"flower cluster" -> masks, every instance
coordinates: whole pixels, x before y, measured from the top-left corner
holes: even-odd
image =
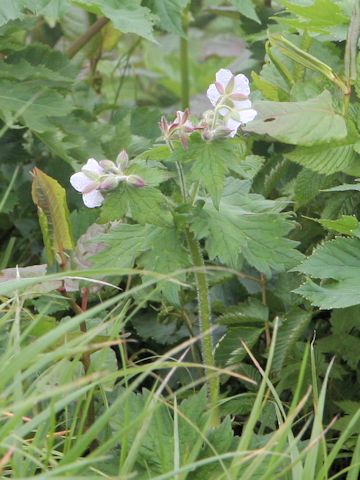
[[[210,85],[207,91],[207,96],[214,107],[214,109],[205,112],[197,126],[194,126],[189,120],[189,108],[184,111],[177,111],[176,118],[170,125],[164,117],[162,117],[159,125],[166,143],[169,143],[174,137],[179,139],[185,149],[188,145],[188,136],[195,131],[200,131],[202,136],[205,140],[209,140],[220,137],[234,137],[236,134],[240,125],[246,124],[254,119],[257,113],[252,107],[251,101],[249,100],[250,90],[248,78],[242,74],[233,75],[231,71],[226,69],[220,69],[216,74],[216,82]]]
[[[127,152],[124,150],[119,153],[115,163],[109,160],[104,160],[98,161],[92,158],[88,159],[87,163],[82,167],[80,172],[73,174],[70,179],[70,183],[78,192],[82,193],[84,203],[88,208],[92,208],[101,206],[104,200],[103,192],[109,191],[114,189],[122,182],[139,188],[145,185],[144,181],[141,177],[132,174],[128,175],[125,173],[128,166],[129,160]]]
[[[177,111],[175,120],[169,124],[165,117],[161,118],[159,125],[166,143],[170,146],[173,138],[179,139],[184,148],[188,149],[188,137],[195,131],[199,131],[205,141],[220,137],[234,137],[240,125],[246,124],[254,119],[257,113],[253,108],[249,98],[250,92],[249,81],[243,74],[233,75],[231,71],[226,69],[220,69],[216,74],[216,82],[210,85],[207,91],[207,95],[214,108],[203,113],[198,125],[194,126],[189,119],[190,110]],[[103,192],[115,189],[122,181],[135,187],[143,187],[145,184],[143,179],[135,174],[126,175],[129,159],[124,149],[118,156],[115,163],[109,160],[98,161],[93,158],[88,159],[87,163],[82,167],[80,172],[73,174],[70,179],[71,185],[82,194],[85,206],[92,208],[101,206],[104,200]]]

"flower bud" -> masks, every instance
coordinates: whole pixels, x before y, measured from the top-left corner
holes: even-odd
[[[105,160],[101,160],[99,163],[102,168],[103,168],[105,172],[114,172],[114,174],[117,170],[116,166],[115,166],[114,162],[111,161],[106,159]]]
[[[127,152],[123,149],[118,155],[116,160],[116,164],[118,167],[123,172],[127,167],[129,162],[129,158]]]
[[[137,188],[140,188],[145,186],[145,182],[144,181],[140,176],[131,174],[132,175],[130,175],[126,177],[126,181],[128,184],[133,186]]]
[[[111,175],[107,175],[102,178],[99,187],[100,190],[111,190],[115,189],[118,185],[119,183],[119,179],[117,176],[113,175],[109,174]]]

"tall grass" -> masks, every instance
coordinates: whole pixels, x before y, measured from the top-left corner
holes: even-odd
[[[34,316],[26,305],[39,280],[29,279],[14,280],[1,285],[2,304],[0,310],[1,353],[0,358],[0,408],[1,412],[0,435],[0,478],[44,479],[53,478],[103,478],[169,480],[202,479],[206,480],[253,479],[270,480],[280,478],[294,480],[357,479],[360,471],[360,443],[358,439],[352,460],[342,472],[329,474],[339,455],[347,455],[346,446],[360,418],[360,410],[350,421],[338,438],[331,443],[326,441],[326,435],[336,418],[324,425],[324,412],[331,361],[322,385],[317,385],[316,365],[313,346],[309,344],[301,366],[295,398],[292,404],[286,406],[278,396],[270,377],[272,360],[276,346],[277,320],[275,325],[266,368],[262,369],[247,346],[243,345],[261,376],[252,410],[240,432],[232,436],[229,417],[216,429],[211,427],[211,414],[204,403],[201,387],[210,375],[240,377],[236,372],[212,368],[196,378],[191,377],[192,368],[203,373],[203,366],[188,360],[188,350],[200,338],[192,338],[161,356],[153,356],[144,362],[126,362],[126,342],[132,340],[126,337],[119,339],[119,332],[126,331],[128,321],[134,313],[129,311],[129,299],[135,292],[159,281],[156,276],[145,284],[114,296],[81,313],[63,317],[54,328],[42,332],[37,329],[57,295],[48,294],[42,314]],[[264,432],[260,427],[264,406],[270,403],[274,408],[278,425],[275,431]],[[186,386],[175,388],[174,379],[180,370],[187,373],[189,381]],[[303,384],[309,353],[313,372],[313,384],[309,386]],[[123,365],[118,370],[110,345],[119,345]],[[82,361],[84,354],[91,355],[90,367],[85,374]],[[144,391],[141,386],[151,377],[151,390]],[[302,416],[310,401],[313,406],[311,415]],[[62,279],[61,273],[47,277],[48,281]],[[79,328],[84,321],[88,331],[80,333]],[[93,404],[94,411],[89,424],[89,413]]]

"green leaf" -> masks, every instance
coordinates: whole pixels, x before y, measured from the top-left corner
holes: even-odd
[[[261,334],[264,328],[260,327],[241,326],[239,327],[233,326],[228,327],[225,335],[221,339],[217,345],[215,351],[215,360],[218,365],[223,366],[241,362],[247,354],[241,343],[242,341],[251,349]]]
[[[45,246],[47,251],[48,261],[49,265],[53,263],[57,254],[61,255],[61,262],[65,250],[73,250],[73,243],[69,213],[66,201],[66,193],[63,187],[61,187],[57,181],[47,175],[38,168],[34,168],[33,172],[32,195],[33,200],[38,209],[39,218]]]
[[[296,270],[316,279],[327,280],[319,285],[310,279],[294,291],[299,294],[306,298],[314,305],[324,309],[339,308],[360,304],[360,240],[357,238],[347,238],[339,237],[334,240],[326,242],[318,247],[311,256],[304,261]]]
[[[55,19],[63,10],[67,5],[67,0],[2,0],[0,7],[0,26],[8,22],[19,18],[22,19],[25,15],[25,11],[30,11],[35,14],[39,15],[41,14],[50,16]]]
[[[339,185],[325,190],[323,191],[331,192],[335,192],[354,191],[360,191],[360,183],[358,184],[347,184]]]
[[[135,260],[140,254],[146,250],[146,239],[149,232],[149,226],[121,224],[109,232],[94,238],[94,242],[105,245],[105,249],[103,251],[92,257],[92,264],[96,267],[130,268],[133,267]]]
[[[285,154],[286,158],[300,164],[313,171],[328,175],[337,172],[344,172],[353,175],[360,175],[359,155],[354,150],[354,141],[351,139],[347,139],[342,141],[335,141],[320,145],[315,145],[311,147],[297,147],[292,151]]]
[[[313,314],[296,306],[290,310],[282,320],[278,331],[272,367],[275,372],[280,372],[284,364],[287,357],[292,351],[296,342],[298,341],[308,325]]]
[[[63,96],[58,92],[44,87],[40,89],[36,82],[30,83],[16,83],[6,80],[0,80],[0,111],[10,124],[17,122],[17,119],[23,120],[29,128],[38,132],[43,132],[52,128],[52,123],[49,117],[60,117],[69,114],[72,109],[71,103],[67,103]]]
[[[309,169],[305,168],[297,175],[295,182],[294,191],[294,199],[298,207],[308,204],[310,202],[319,194],[320,190],[324,183],[324,176],[316,173]]]
[[[338,140],[346,137],[347,133],[345,121],[343,117],[335,113],[332,106],[332,98],[330,92],[325,90],[321,95],[309,100],[298,102],[276,102],[264,101],[254,102],[254,107],[258,112],[258,116],[243,129],[246,131],[256,133],[262,135],[266,134],[279,141],[291,144],[308,146],[323,142],[327,142],[331,140]]]
[[[180,35],[185,35],[182,26],[182,14],[184,1],[180,0],[151,0],[147,3],[149,7],[155,15],[157,15],[158,19],[156,22],[157,26],[164,30],[168,32],[173,33]]]
[[[225,176],[230,168],[236,172],[245,156],[245,149],[243,140],[233,139],[221,140],[209,142],[205,142],[198,137],[194,136],[190,141],[188,150],[177,150],[172,157],[175,160],[184,162],[186,164],[190,164],[190,172],[191,178],[195,181],[199,181],[210,195],[216,208],[218,208],[224,185]]]
[[[359,237],[360,235],[359,222],[355,216],[346,215],[342,215],[342,217],[338,219],[334,220],[328,219],[314,219],[324,227],[329,230],[332,230],[339,233],[346,235],[355,236]]]
[[[344,14],[341,8],[332,0],[315,0],[310,4],[302,5],[293,1],[279,0],[282,5],[286,7],[288,11],[296,15],[299,19],[303,28],[306,29],[310,27],[322,27],[336,26],[344,23],[348,23],[349,19]]]
[[[98,267],[124,268],[133,267],[135,263],[149,271],[172,276],[176,271],[190,266],[189,258],[177,231],[173,228],[167,228],[155,227],[152,225],[140,225],[120,224],[109,232],[94,239],[94,242],[105,245],[105,249],[91,258],[92,265]],[[174,282],[169,279],[159,280],[159,289],[168,301],[174,304],[179,304],[179,295],[180,285]],[[185,280],[185,274],[173,276],[175,280]]]
[[[144,244],[147,251],[139,258],[138,262],[144,269],[170,275],[175,273],[179,270],[190,266],[189,256],[184,247],[183,242],[178,233],[174,228],[163,228],[157,227],[149,231]],[[179,305],[179,295],[180,285],[166,280],[160,283],[160,290],[168,301],[173,304]],[[173,277],[178,280],[185,281],[185,274],[177,275]]]
[[[229,178],[218,211],[206,199],[203,209],[197,210],[192,219],[192,227],[197,239],[206,239],[206,249],[211,260],[217,258],[224,264],[236,268],[239,264],[241,254],[249,264],[264,273],[270,274],[271,270],[280,271],[296,264],[301,259],[301,254],[294,248],[298,243],[285,238],[294,225],[287,219],[287,215],[279,213],[285,206],[284,201],[276,201],[266,200],[259,195],[248,193],[244,188],[244,182]]]
[[[154,398],[149,391],[143,390],[142,394],[137,394],[131,393],[123,403],[122,408],[118,410],[111,420],[111,425],[115,433],[121,431],[127,432],[123,435],[126,440],[126,444],[131,446],[141,429],[146,418],[144,414],[152,403],[151,415],[148,422],[150,422],[145,435],[142,435],[137,456],[137,463],[147,468],[147,472],[151,471],[158,473],[162,473],[170,471],[174,468],[173,461],[174,440],[173,437],[173,420],[169,409],[166,404],[160,400],[155,403],[150,400]],[[123,395],[122,390],[117,395]],[[131,423],[131,429],[127,428]]]
[[[117,0],[76,0],[77,4],[86,10],[94,13],[103,15],[111,20],[114,27],[124,33],[134,33],[151,41],[154,41],[153,32],[153,28],[154,18],[149,9],[141,5],[141,0],[121,0],[121,3]]]
[[[260,24],[261,24],[261,22],[256,12],[255,7],[252,1],[253,0],[230,0],[230,2],[236,9],[238,11],[243,15],[248,18]]]
[[[106,197],[102,210],[100,218],[103,222],[118,220],[129,214],[132,218],[141,224],[151,224],[163,226],[170,225],[171,221],[171,216],[167,207],[167,203],[166,199],[159,190],[151,187],[136,188],[128,185],[121,185],[114,191],[109,193]]]
[[[218,317],[217,322],[224,325],[239,326],[245,325],[252,326],[263,326],[268,319],[269,315],[269,310],[267,306],[266,306],[256,298],[250,298],[247,302],[231,307],[222,315]]]
[[[73,65],[66,56],[59,51],[53,49],[46,45],[34,43],[7,56],[6,61],[1,64],[0,73],[3,78],[14,78],[18,80],[33,79],[42,85],[63,86],[67,86],[75,81],[76,76],[78,72],[78,68]]]

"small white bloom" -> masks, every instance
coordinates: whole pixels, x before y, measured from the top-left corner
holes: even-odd
[[[99,162],[92,158],[88,160],[86,164],[81,169],[81,171],[74,174],[70,177],[70,183],[78,192],[82,193],[84,204],[89,208],[93,208],[101,206],[104,201],[104,197],[102,193],[115,189],[122,181],[128,184],[139,188],[145,186],[144,180],[140,177],[136,175],[127,175],[122,171],[128,164],[128,155],[124,149],[118,156],[116,164],[109,160],[102,160]]]
[[[70,183],[78,192],[82,193],[84,204],[89,208],[94,208],[102,205],[104,198],[98,189],[100,184],[100,179],[105,173],[103,169],[95,159],[90,158],[87,162],[81,169],[81,171],[74,174],[70,178]]]
[[[257,113],[252,107],[251,101],[248,98],[250,92],[249,81],[245,75],[239,74],[234,76],[230,70],[226,69],[220,69],[216,74],[216,81],[208,87],[207,95],[210,101],[215,107],[215,111],[224,118],[226,128],[230,129],[230,136],[234,136],[239,126],[248,122],[254,119]]]

